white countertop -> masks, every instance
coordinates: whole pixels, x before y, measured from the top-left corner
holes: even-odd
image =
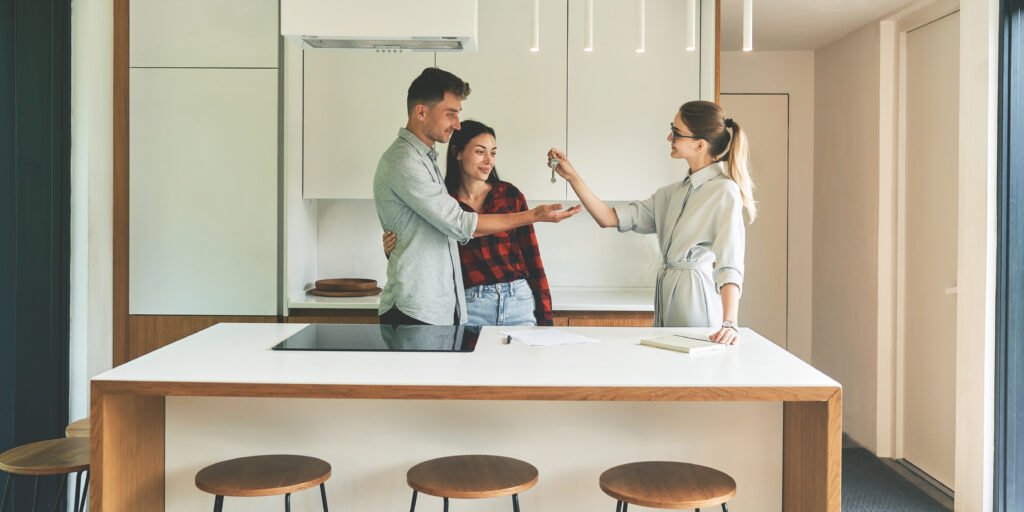
[[[654,288],[600,288],[578,287],[551,287],[553,309],[557,311],[653,311]],[[361,297],[322,297],[306,293],[302,295],[290,297],[288,308],[335,309],[377,309],[379,305],[380,295]]]
[[[541,347],[531,347],[516,341],[505,345],[497,327],[485,327],[473,353],[322,352],[274,351],[271,347],[309,324],[275,324],[218,324],[97,376],[93,380],[104,381],[271,384],[381,386],[432,386],[673,387],[839,387],[839,383],[747,328],[742,329],[740,345],[698,354],[688,354],[639,345],[641,338],[696,330],[676,328],[561,327],[557,328],[598,339],[598,343]]]

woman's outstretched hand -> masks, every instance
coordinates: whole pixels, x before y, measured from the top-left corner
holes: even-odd
[[[558,159],[559,161],[558,165],[555,170],[560,176],[568,181],[578,178],[578,174],[572,164],[567,158],[565,153],[555,148],[551,148],[548,153],[548,160],[553,159]]]
[[[536,207],[531,210],[535,218],[535,222],[547,222],[558,223],[580,212],[583,206],[579,204],[568,209],[563,210],[561,204],[551,204],[547,205],[541,205]]]
[[[390,253],[394,250],[396,243],[397,239],[397,235],[390,231],[386,231],[383,235],[382,243],[385,254],[386,257],[390,258]]]

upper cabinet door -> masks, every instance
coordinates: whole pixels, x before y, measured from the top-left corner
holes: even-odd
[[[479,5],[479,44],[477,52],[437,54],[437,66],[454,73],[471,84],[472,93],[463,104],[462,120],[477,120],[494,128],[498,145],[496,168],[501,179],[517,186],[531,203],[538,200],[560,200],[565,198],[565,182],[560,179],[552,184],[550,169],[546,165],[546,152],[552,147],[564,147],[566,140],[566,0],[543,0],[540,5],[540,51],[531,52],[533,23],[533,0],[480,0]]]
[[[278,68],[278,0],[132,0],[130,8],[130,67],[213,67]]]
[[[405,126],[408,118],[406,101],[409,84],[426,68],[434,65],[434,53],[382,53],[336,50],[304,50],[304,99],[303,198],[330,198],[371,199],[373,177],[379,158],[395,139],[399,128]]]
[[[685,102],[700,98],[700,36],[696,51],[686,51],[685,26],[687,22],[686,2],[681,0],[646,0],[646,52],[637,54],[639,9],[637,0],[594,0],[594,48],[592,52],[583,52],[585,0],[569,0],[568,97],[568,130],[567,154],[580,174],[599,198],[606,200],[630,200],[647,198],[659,187],[682,179],[687,169],[686,161],[670,159],[669,126],[678,108]]]

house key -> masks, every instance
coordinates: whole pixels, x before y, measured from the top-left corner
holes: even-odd
[[[556,183],[556,170],[555,170],[559,163],[559,159],[552,158],[548,161],[552,171],[551,178],[551,183]]]

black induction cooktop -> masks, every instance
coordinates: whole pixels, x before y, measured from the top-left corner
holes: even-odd
[[[310,324],[272,348],[276,350],[307,351],[382,351],[405,352],[472,352],[475,348],[481,328],[476,326],[390,325]]]

